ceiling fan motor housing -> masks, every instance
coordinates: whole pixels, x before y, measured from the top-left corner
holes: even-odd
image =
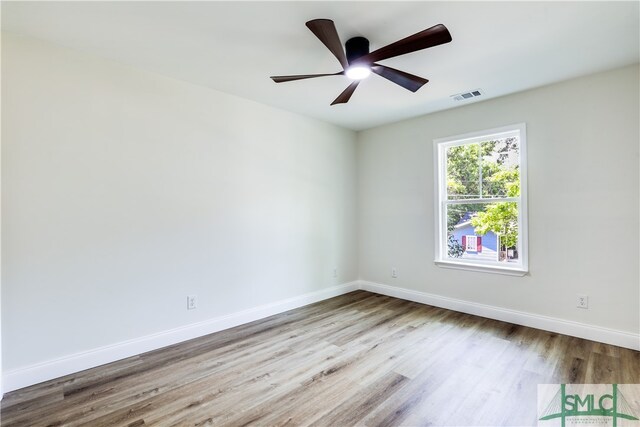
[[[367,38],[361,37],[355,37],[350,39],[345,43],[345,47],[347,60],[350,65],[354,62],[359,58],[369,53],[369,42]]]

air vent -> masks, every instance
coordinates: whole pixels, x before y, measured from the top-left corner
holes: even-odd
[[[484,95],[483,94],[483,92],[479,89],[475,89],[477,90],[473,90],[463,93],[456,94],[451,96],[455,101],[461,101],[470,99]]]

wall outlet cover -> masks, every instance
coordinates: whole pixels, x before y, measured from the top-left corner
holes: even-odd
[[[580,308],[584,309],[588,309],[589,298],[588,295],[583,295],[579,294],[578,296],[577,294],[577,307]]]
[[[188,310],[192,310],[197,308],[197,296],[195,295],[188,295],[187,298],[187,308]]]

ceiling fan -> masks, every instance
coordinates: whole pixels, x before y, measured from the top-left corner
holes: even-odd
[[[369,40],[363,37],[355,37],[348,40],[343,48],[333,21],[328,19],[316,19],[307,22],[306,25],[331,52],[341,64],[343,71],[335,73],[285,76],[271,76],[272,80],[277,83],[319,77],[339,75],[345,75],[354,80],[330,105],[347,103],[361,80],[369,76],[371,71],[415,93],[421,87],[429,80],[393,68],[378,64],[377,62],[386,59],[447,43],[453,39],[445,25],[439,24],[369,53]]]

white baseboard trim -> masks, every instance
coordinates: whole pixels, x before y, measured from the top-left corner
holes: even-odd
[[[143,353],[247,323],[357,290],[359,282],[355,281],[309,293],[196,323],[90,350],[5,372],[2,378],[2,384],[4,393],[60,377]]]
[[[74,354],[5,372],[1,379],[4,393],[109,363],[181,342],[227,329],[347,293],[358,289],[461,312],[609,344],[636,350],[640,350],[640,335],[561,319],[492,306],[366,281],[354,281],[219,317],[130,340]]]
[[[640,351],[640,334],[636,334],[567,320],[476,303],[393,286],[375,283],[361,280],[359,284],[359,289],[371,292],[470,314],[520,325],[609,344]]]

